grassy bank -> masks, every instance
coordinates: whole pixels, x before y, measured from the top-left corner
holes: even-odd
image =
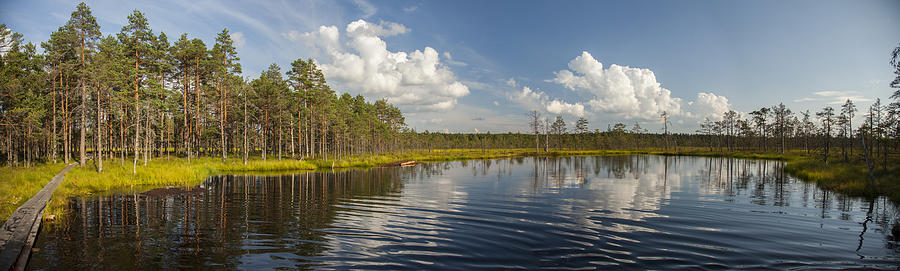
[[[830,162],[826,165],[818,158],[803,156],[790,159],[785,168],[786,172],[804,180],[816,183],[826,189],[854,196],[863,196],[870,197],[878,195],[886,196],[896,203],[900,203],[900,168],[894,166],[900,163],[896,158],[889,161],[887,170],[877,167],[874,172],[875,180],[875,188],[871,187],[867,168],[864,161],[853,161],[845,162],[833,157],[834,162]]]
[[[57,191],[57,196],[69,197],[119,191],[124,189],[138,191],[156,187],[177,186],[195,186],[211,175],[221,174],[258,172],[284,172],[338,168],[364,168],[395,164],[400,161],[434,162],[477,159],[491,159],[533,156],[589,156],[646,154],[653,155],[700,156],[715,157],[730,157],[752,159],[767,159],[791,161],[800,161],[801,155],[797,153],[786,154],[742,152],[721,152],[698,148],[681,148],[678,152],[659,149],[627,150],[556,150],[537,152],[533,149],[460,149],[432,150],[373,155],[366,155],[346,157],[338,160],[295,160],[287,158],[262,160],[257,157],[251,158],[245,166],[240,158],[228,158],[224,164],[220,158],[205,157],[192,159],[189,164],[186,158],[154,159],[144,166],[142,160],[138,161],[137,173],[132,175],[132,160],[126,160],[124,164],[118,159],[107,160],[103,173],[97,173],[95,165],[90,163],[84,167],[77,167],[68,173],[66,181]]]
[[[43,188],[55,175],[66,166],[61,163],[41,165],[29,168],[13,167],[0,167],[0,223],[5,222],[10,215],[21,205]]]
[[[351,156],[336,160],[326,160],[316,159],[299,161],[287,158],[280,160],[270,158],[264,161],[257,157],[251,158],[245,166],[240,158],[228,158],[224,164],[220,158],[205,157],[192,159],[189,163],[186,158],[154,159],[144,166],[143,161],[139,159],[136,174],[132,173],[132,160],[127,159],[124,163],[118,159],[105,160],[104,171],[97,174],[95,165],[89,162],[86,166],[73,168],[66,176],[66,181],[57,190],[53,197],[81,196],[125,190],[138,191],[159,187],[176,186],[195,186],[208,177],[219,174],[279,172],[284,172],[338,168],[367,168],[393,164],[402,161],[432,162],[477,159],[493,159],[536,155],[534,151],[529,149],[491,149],[487,150],[459,149],[451,149],[372,155]],[[554,151],[552,152],[542,152],[537,155],[548,156],[640,154],[648,152],[622,151]]]
[[[784,154],[765,152],[728,152],[706,151],[694,148],[673,153],[662,151],[651,151],[647,154],[700,156],[715,157],[729,157],[751,159],[780,160],[786,162],[785,168],[786,172],[803,180],[815,183],[824,189],[841,193],[852,196],[871,197],[882,195],[886,196],[896,203],[900,203],[900,169],[896,166],[900,161],[897,157],[891,157],[887,162],[888,168],[884,169],[879,166],[874,169],[875,183],[874,190],[870,182],[868,172],[864,159],[858,156],[854,157],[845,162],[835,154],[831,154],[828,165],[823,162],[820,154],[809,155],[805,151],[793,150]]]
[[[537,152],[533,149],[457,149],[420,151],[389,154],[346,157],[339,160],[317,160],[269,159],[264,161],[255,156],[245,166],[240,158],[230,158],[224,163],[218,158],[207,157],[192,159],[189,164],[186,158],[154,159],[144,166],[142,160],[138,161],[137,174],[132,174],[132,160],[126,160],[124,164],[116,158],[105,161],[104,171],[97,174],[95,165],[91,163],[84,167],[73,168],[67,175],[66,180],[55,192],[54,199],[120,192],[139,192],[160,187],[188,187],[198,185],[208,177],[219,174],[290,172],[337,168],[363,168],[394,164],[400,161],[432,162],[477,159],[491,159],[532,156],[589,156],[646,154],[651,155],[724,157],[779,160],[787,162],[786,170],[799,178],[816,183],[827,189],[856,196],[872,196],[876,193],[869,187],[867,171],[862,162],[836,162],[825,165],[818,160],[799,151],[784,154],[764,152],[733,152],[711,151],[705,148],[680,148],[677,152],[660,149],[625,150],[554,150],[547,152]],[[16,181],[0,184],[0,195],[12,195],[3,199],[1,217],[5,219],[15,208],[35,193],[62,168],[63,164],[41,165],[28,170],[18,169],[0,169],[0,177]],[[876,190],[900,203],[900,172],[895,167],[891,170],[877,172]],[[51,203],[51,210],[60,208]],[[56,201],[57,206],[64,201]]]
[[[131,160],[126,160],[124,166],[119,159],[107,160],[103,173],[97,173],[94,165],[73,169],[67,176],[66,181],[57,191],[56,196],[66,197],[88,195],[125,190],[138,191],[159,187],[174,186],[196,186],[208,177],[219,174],[259,172],[284,172],[338,168],[365,168],[392,164],[402,161],[434,162],[477,159],[491,159],[533,156],[589,156],[646,154],[653,155],[721,157],[778,160],[785,161],[788,172],[805,180],[815,182],[828,189],[857,196],[873,196],[875,191],[869,189],[867,172],[862,162],[836,162],[825,165],[801,151],[793,151],[785,154],[766,152],[752,152],[742,151],[734,152],[712,151],[705,148],[680,148],[677,152],[660,149],[625,150],[556,150],[536,152],[532,149],[456,149],[417,151],[413,152],[345,157],[339,160],[317,160],[269,159],[264,161],[255,156],[245,166],[240,158],[230,158],[224,163],[218,158],[205,157],[192,159],[189,164],[185,158],[155,159],[144,166],[142,161],[138,161],[137,174],[131,174]],[[876,190],[900,203],[900,172],[893,171],[877,171]]]

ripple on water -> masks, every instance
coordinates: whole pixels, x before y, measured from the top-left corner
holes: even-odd
[[[452,269],[546,269],[559,270],[612,269],[897,269],[900,252],[888,235],[900,217],[894,204],[884,199],[868,200],[835,195],[782,174],[780,162],[717,158],[639,156],[509,159],[421,164],[415,167],[305,173],[285,176],[217,176],[187,193],[154,193],[71,199],[64,218],[43,228],[29,269],[356,269],[393,270]]]

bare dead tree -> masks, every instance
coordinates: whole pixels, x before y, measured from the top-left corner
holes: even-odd
[[[533,132],[535,136],[535,144],[536,152],[539,152],[540,148],[539,145],[539,141],[540,133],[542,125],[541,117],[541,113],[535,110],[528,112],[529,122],[529,126]]]

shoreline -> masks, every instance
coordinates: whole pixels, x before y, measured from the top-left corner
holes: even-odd
[[[144,166],[143,161],[139,160],[136,174],[132,174],[132,161],[127,159],[124,163],[118,158],[106,159],[103,173],[97,173],[94,165],[90,162],[84,167],[73,168],[66,176],[66,180],[53,194],[58,199],[126,192],[139,193],[157,188],[176,187],[191,187],[199,185],[208,177],[225,174],[260,173],[279,173],[283,174],[318,170],[337,169],[370,168],[396,164],[406,161],[427,162],[437,162],[513,158],[522,157],[599,156],[631,155],[693,156],[785,161],[786,172],[804,181],[815,183],[824,189],[852,196],[865,197],[886,196],[894,202],[900,202],[900,184],[894,176],[899,176],[897,167],[876,171],[876,191],[869,187],[867,171],[864,165],[851,162],[832,162],[826,165],[812,156],[795,151],[783,154],[776,153],[739,151],[735,152],[711,151],[698,148],[686,148],[676,151],[668,151],[656,149],[634,150],[572,150],[566,149],[537,152],[533,149],[442,149],[389,154],[354,156],[336,160],[297,160],[289,158],[260,160],[258,156],[248,160],[247,166],[240,158],[228,158],[223,165],[221,158],[205,157],[192,159],[187,164],[187,158],[175,157],[167,158],[157,157]],[[56,174],[56,172],[44,172],[57,167],[54,163],[23,170],[39,176]],[[66,201],[51,201],[48,214],[59,214]],[[3,219],[10,214],[1,214]],[[46,179],[40,186],[50,181]],[[22,197],[16,194],[11,197]],[[28,192],[16,191],[20,194]]]
[[[206,174],[194,175],[195,179],[174,182],[137,176],[128,183],[114,187],[87,190],[77,189],[71,196],[82,196],[110,190],[109,188],[124,188],[136,186],[152,186],[156,184],[167,184],[167,186],[196,186],[208,177],[223,174],[258,173],[285,173],[335,169],[371,168],[397,164],[407,161],[426,162],[438,162],[529,157],[592,156],[638,155],[685,156],[712,157],[784,161],[786,172],[804,181],[815,183],[825,189],[853,196],[865,197],[886,196],[895,202],[900,202],[900,184],[894,176],[900,176],[898,169],[876,170],[876,189],[879,193],[870,188],[867,172],[864,164],[840,161],[836,156],[827,166],[818,159],[815,154],[808,155],[798,150],[788,152],[784,154],[767,152],[738,151],[734,152],[711,151],[700,148],[684,148],[677,151],[667,151],[659,149],[627,150],[575,150],[565,149],[536,152],[532,149],[439,149],[428,151],[416,151],[404,153],[359,156],[336,160],[312,160],[272,159],[266,160],[248,159],[248,165],[244,166],[241,160],[236,158],[229,158],[227,164],[222,164],[220,158],[205,158],[193,159],[200,162],[196,170]],[[175,161],[185,161],[185,158],[174,158]],[[77,171],[93,168],[88,166]],[[142,172],[139,165],[138,176]]]

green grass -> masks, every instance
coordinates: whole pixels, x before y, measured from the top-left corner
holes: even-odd
[[[816,183],[826,189],[854,196],[873,197],[879,195],[886,196],[896,203],[900,203],[900,168],[893,166],[885,170],[879,166],[874,170],[875,182],[874,190],[870,182],[867,168],[864,161],[856,161],[852,160],[848,162],[834,158],[835,162],[824,163],[818,158],[803,156],[788,160],[785,171],[804,180]],[[889,160],[889,165],[897,165],[899,161],[896,158]]]
[[[184,187],[197,185],[210,176],[229,173],[268,172],[292,172],[310,170],[337,168],[365,168],[411,160],[426,162],[473,159],[488,159],[529,155],[524,150],[491,150],[483,152],[479,150],[456,149],[383,154],[379,155],[364,155],[345,157],[338,160],[295,160],[287,158],[280,160],[271,158],[264,161],[257,157],[251,158],[245,166],[240,158],[228,158],[224,164],[220,158],[205,157],[192,159],[189,164],[186,158],[154,159],[144,166],[143,161],[139,159],[136,174],[132,174],[132,160],[126,159],[124,166],[120,160],[115,158],[106,160],[103,172],[97,174],[95,165],[91,163],[84,167],[75,167],[66,175],[66,181],[56,191],[54,197],[80,196],[127,190],[138,192],[157,187]]]
[[[136,174],[132,174],[132,160],[126,160],[124,165],[116,158],[105,160],[104,172],[98,174],[94,165],[90,163],[85,167],[75,167],[67,174],[65,182],[55,191],[54,198],[63,198],[123,192],[140,192],[159,187],[190,187],[198,185],[208,177],[220,174],[239,173],[284,173],[310,170],[340,168],[365,168],[394,164],[403,161],[433,162],[478,159],[491,159],[532,156],[591,156],[647,154],[651,155],[729,157],[751,159],[781,160],[787,162],[786,171],[802,179],[817,183],[824,188],[856,196],[874,196],[876,191],[889,197],[895,202],[900,202],[900,171],[895,167],[887,171],[877,171],[876,190],[872,190],[868,184],[868,176],[864,164],[859,161],[844,163],[839,162],[826,165],[798,150],[785,153],[739,151],[735,152],[711,151],[705,148],[681,148],[677,151],[658,149],[626,150],[589,150],[555,149],[547,152],[530,149],[442,149],[371,155],[351,156],[336,160],[295,160],[287,158],[262,160],[257,157],[251,158],[245,166],[240,158],[230,158],[224,163],[218,158],[207,157],[192,159],[189,164],[185,158],[155,159],[144,166],[143,161],[139,160]],[[1,201],[4,217],[9,215],[16,207],[36,192],[62,168],[62,164],[38,166],[29,170],[13,169],[0,169],[0,177],[14,181],[0,184],[0,195],[13,195]],[[59,214],[64,201],[52,202],[49,213]],[[898,162],[895,158],[892,165]]]
[[[0,167],[0,199],[0,223],[5,222],[12,213],[22,204],[32,197],[60,171],[66,166],[61,163],[55,163],[51,164],[44,164],[29,168],[19,167]]]
[[[287,158],[280,160],[270,158],[264,161],[255,156],[245,166],[239,158],[230,158],[223,164],[220,158],[205,157],[192,159],[190,164],[185,158],[155,159],[144,166],[142,161],[138,162],[137,174],[131,174],[131,160],[126,160],[124,167],[118,159],[107,160],[104,172],[98,173],[93,165],[81,168],[76,167],[67,175],[66,182],[56,192],[63,197],[89,195],[111,191],[115,192],[123,190],[140,191],[156,187],[178,186],[183,187],[197,185],[209,176],[231,173],[266,172],[285,172],[337,168],[364,168],[395,164],[402,161],[434,162],[479,159],[491,159],[532,156],[591,156],[648,154],[653,155],[721,157],[751,159],[783,160],[787,162],[787,171],[802,179],[818,183],[827,188],[854,195],[867,196],[873,195],[872,191],[866,191],[867,175],[864,165],[857,163],[834,163],[824,166],[817,160],[808,156],[804,152],[797,150],[784,154],[768,152],[757,152],[739,151],[735,152],[711,151],[705,148],[680,148],[677,152],[660,149],[625,150],[587,150],[555,149],[548,152],[536,152],[532,149],[443,149],[345,157],[338,160],[308,160],[300,161]],[[900,176],[894,171],[879,172],[878,191],[882,191],[886,195],[896,194],[898,185],[895,176]],[[900,198],[891,196],[896,202]]]

